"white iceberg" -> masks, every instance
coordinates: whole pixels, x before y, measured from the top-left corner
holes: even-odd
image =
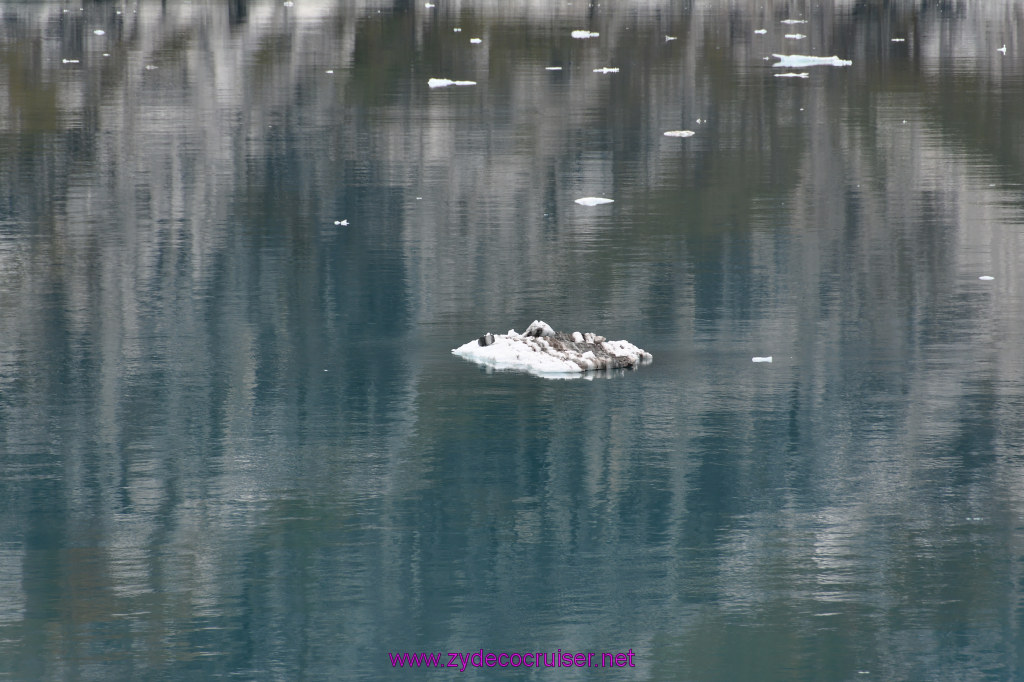
[[[572,38],[579,39],[586,39],[599,37],[599,33],[586,30],[573,30],[571,33]]]
[[[543,321],[535,320],[521,335],[510,329],[507,334],[486,334],[452,350],[453,354],[474,362],[497,369],[522,371],[538,375],[580,374],[592,370],[633,368],[653,361],[652,355],[627,341],[612,341],[596,334],[575,332],[571,334],[556,332]]]
[[[836,56],[824,57],[801,55],[789,55],[773,54],[772,56],[780,60],[772,65],[773,67],[794,68],[805,68],[811,66],[827,65],[834,66],[847,66],[852,65],[852,60],[845,60],[841,59]]]
[[[595,206],[614,202],[614,200],[601,197],[583,197],[575,200],[575,203],[586,206]]]
[[[452,86],[470,86],[478,84],[474,81],[464,80],[452,80],[445,78],[432,78],[428,80],[428,86],[431,88],[436,88]]]
[[[694,136],[696,132],[689,130],[672,130],[664,132],[664,136],[671,137],[686,138]]]

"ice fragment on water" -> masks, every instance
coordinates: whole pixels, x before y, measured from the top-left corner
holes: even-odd
[[[754,33],[757,34],[766,34],[767,32],[767,30],[763,28],[759,29],[754,30]]]
[[[798,72],[800,73],[792,72],[788,72],[786,73],[778,73],[773,75],[776,77],[803,78],[809,78],[809,73],[805,72]]]
[[[979,277],[979,280],[986,281],[990,281],[995,280],[993,276],[984,275]]]
[[[334,223],[335,226],[348,226],[350,222],[346,219],[342,219],[344,220],[335,220]]]
[[[781,23],[793,25],[794,24],[804,24],[808,22],[806,20],[792,19],[781,20]]]
[[[804,34],[797,33],[793,34],[784,34],[784,38],[788,39],[799,40],[803,39],[806,37]]]
[[[689,130],[672,130],[664,132],[664,136],[673,137],[685,138],[694,136],[696,132]]]
[[[478,44],[482,43],[482,39],[478,38],[471,38],[469,42],[472,44]]]
[[[293,7],[295,3],[291,1],[293,0],[285,0],[285,2],[283,2],[283,6],[286,7]]]
[[[328,69],[324,71],[326,72],[324,73],[329,74],[333,74],[334,72],[334,70],[332,69]]]
[[[772,65],[773,67],[794,68],[803,68],[811,66],[827,65],[836,66],[847,66],[852,65],[852,60],[845,60],[841,59],[836,56],[825,57],[801,55],[789,55],[773,54],[772,56],[780,60]]]
[[[546,69],[544,70],[551,71],[561,71],[563,67],[559,66],[549,66],[544,68]]]
[[[997,49],[997,51],[1003,53],[1001,54],[1006,55],[1007,51],[1007,47],[1004,43],[1002,47]]]
[[[102,29],[96,29],[92,32],[96,35],[99,36],[105,35],[105,31]]]
[[[905,42],[905,38],[893,38],[892,37],[891,42]]]
[[[598,37],[600,34],[597,32],[593,32],[586,30],[574,30],[570,33],[572,37],[578,39],[586,39]]]
[[[62,63],[65,64],[76,64],[80,63],[80,59],[70,59],[64,58],[66,59],[62,59]]]
[[[583,197],[575,200],[575,203],[586,206],[595,206],[614,202],[614,200],[601,197]]]
[[[596,73],[600,73],[604,74],[611,73],[619,73],[619,67],[601,67],[603,68],[594,69],[593,72]]]
[[[752,362],[759,363],[772,363],[773,359],[773,356],[756,356],[752,358]]]
[[[453,27],[453,32],[459,33],[463,30],[459,27],[455,27],[454,29]]]
[[[675,36],[666,35],[665,37],[665,41],[667,42],[677,40],[677,37]]]

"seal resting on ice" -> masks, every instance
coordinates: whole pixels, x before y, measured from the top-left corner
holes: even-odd
[[[579,373],[593,370],[631,368],[653,361],[651,354],[625,340],[612,341],[591,332],[558,333],[543,321],[536,320],[521,334],[511,330],[506,334],[486,334],[452,350],[454,354],[469,360],[500,369],[511,369],[543,374]]]

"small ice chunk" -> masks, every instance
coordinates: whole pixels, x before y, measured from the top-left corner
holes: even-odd
[[[453,80],[445,78],[432,78],[428,80],[428,87],[433,88],[447,87],[452,85],[459,86],[469,86],[478,84],[474,81],[467,81]]]
[[[428,2],[427,1],[424,5],[424,7],[428,9],[436,7],[435,6],[435,4]]]
[[[852,60],[845,60],[841,59],[836,56],[824,57],[801,55],[789,55],[773,54],[772,56],[780,60],[772,65],[775,68],[779,67],[786,68],[805,68],[811,66],[827,65],[836,66],[847,66],[852,65]]]
[[[335,220],[334,223],[335,226],[348,226],[350,222],[346,219],[342,219],[344,220]]]
[[[530,337],[548,337],[555,336],[555,331],[546,323],[540,320],[536,320],[531,323],[523,334],[523,336]]]
[[[792,34],[785,34],[783,38],[795,40],[800,40],[806,38],[805,34],[796,33]]]
[[[1007,46],[1006,48],[1005,42],[1000,49],[999,47],[996,51],[1000,52],[1004,55],[1006,55],[1007,51]]]
[[[892,38],[890,42],[899,43],[905,42],[906,38]]]
[[[786,24],[792,25],[797,24],[803,24],[807,23],[807,20],[791,19],[781,20],[781,23]]]
[[[596,73],[600,73],[604,74],[611,73],[618,73],[620,69],[617,67],[601,67],[603,68],[594,69],[593,72]]]
[[[666,42],[678,40],[676,36],[667,35],[666,34],[665,39]]]
[[[334,70],[332,69],[328,69],[324,71],[327,74],[334,74]]]
[[[792,78],[809,78],[809,72],[788,72],[786,73],[780,73],[774,74],[775,77]]]
[[[586,39],[599,37],[600,34],[597,32],[593,32],[586,30],[573,30],[571,33],[572,38],[579,39]]]
[[[454,29],[453,27],[453,32],[458,33],[462,31],[463,30],[459,27],[455,27]]]
[[[760,34],[762,35],[767,33],[767,30],[763,28],[754,30],[755,35],[756,34]]]
[[[601,197],[583,197],[575,200],[575,203],[585,206],[595,206],[614,202],[614,200]]]
[[[149,64],[144,67],[146,71],[147,70],[154,70],[158,69],[157,65]]]
[[[572,335],[573,341],[577,343],[582,343],[584,342],[584,338],[582,334],[578,331],[574,331]]]
[[[102,29],[95,29],[93,32],[94,35],[100,36],[105,35],[105,31]]]
[[[694,136],[696,132],[689,130],[670,130],[663,133],[664,136],[682,138],[686,138]]]
[[[757,363],[772,363],[773,359],[773,356],[756,356],[752,358],[752,362]]]
[[[291,0],[286,0],[282,3],[284,7],[293,7],[295,3]]]
[[[482,39],[478,38],[471,38],[469,42],[472,44],[478,44],[482,43]]]
[[[986,281],[990,281],[994,280],[994,276],[984,275],[979,277],[979,280]]]
[[[559,66],[549,66],[544,68],[546,69],[544,70],[551,71],[561,71],[563,67]]]
[[[70,59],[64,58],[66,59],[62,59],[62,64],[79,64],[81,60],[77,59]]]

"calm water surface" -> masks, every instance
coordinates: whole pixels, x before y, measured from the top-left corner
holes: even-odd
[[[1024,13],[1019,2],[551,2],[317,2],[0,2],[0,679],[1008,680],[1024,678]],[[538,317],[563,330],[590,330],[644,346],[656,360],[641,370],[565,381],[486,371],[449,353],[481,332],[521,329]],[[393,670],[387,653],[479,651],[635,652],[635,667],[599,670],[471,667],[465,671]],[[853,65],[807,67],[808,78],[778,78],[771,54],[837,55]],[[474,86],[429,89],[428,78],[477,81]],[[612,205],[579,207],[580,196],[609,196]]]

